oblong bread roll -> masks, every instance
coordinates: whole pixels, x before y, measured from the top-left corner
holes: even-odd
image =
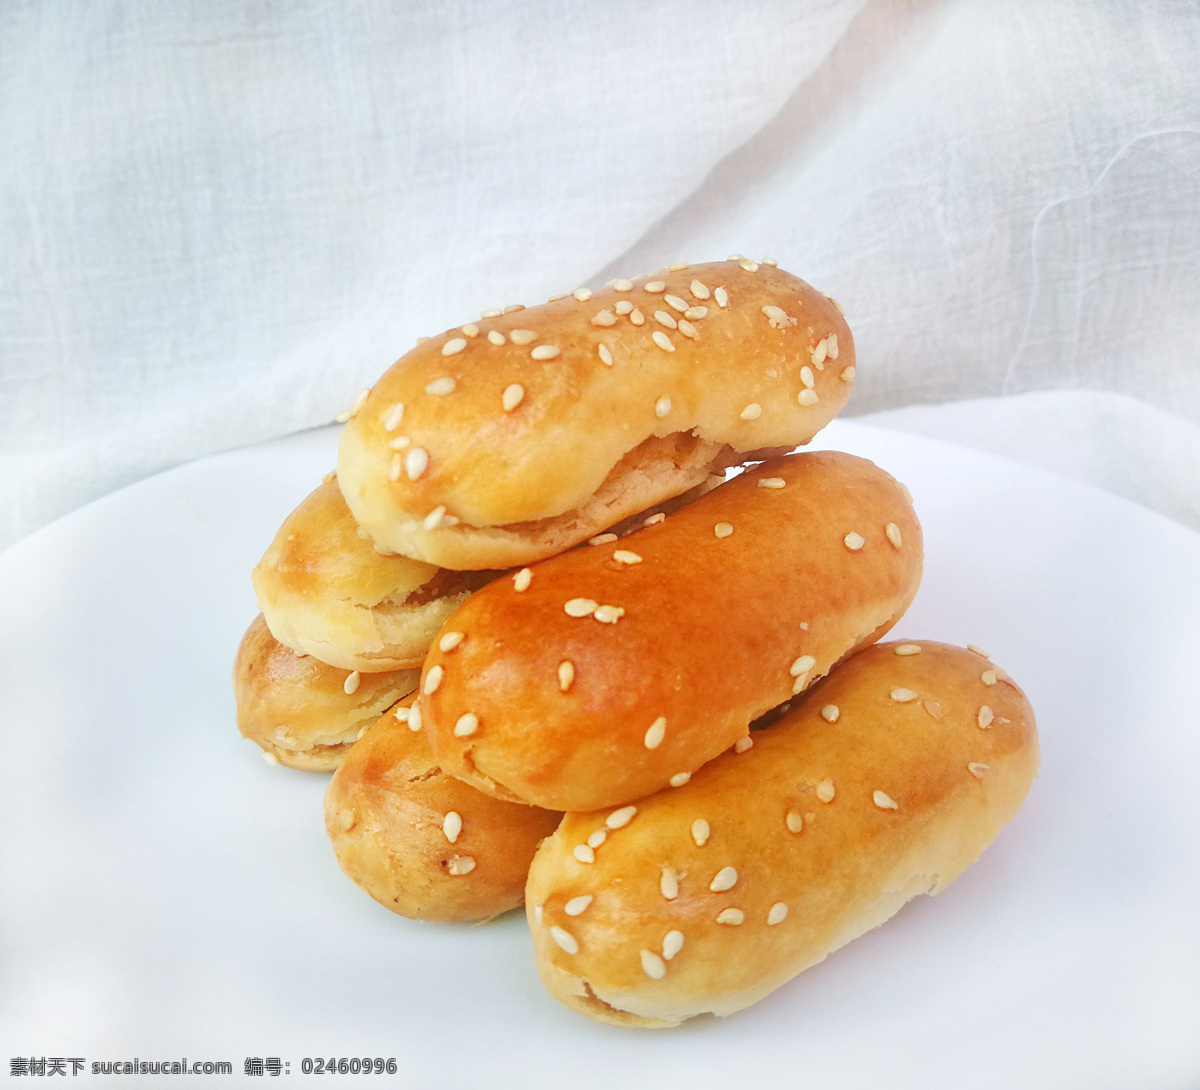
[[[337,477],[355,518],[383,548],[451,568],[505,568],[557,554],[621,520],[701,483],[708,474],[745,460],[754,452],[781,452],[807,442],[843,407],[854,376],[853,340],[837,305],[798,278],[777,268],[744,260],[672,268],[592,292],[581,291],[544,305],[489,315],[421,343],[386,371],[357,408],[342,434]]]
[[[239,731],[260,746],[269,758],[294,769],[326,772],[337,767],[363,728],[371,724],[388,707],[415,690],[419,676],[417,669],[361,674],[329,665],[312,657],[299,655],[273,638],[261,614],[251,624],[242,638],[235,658],[233,681]]]
[[[383,555],[361,534],[332,476],[305,498],[285,520],[251,577],[258,604],[274,637],[291,649],[344,669],[374,672],[419,667],[438,628],[470,594],[500,572],[453,572],[403,556]]]
[[[971,651],[923,641],[917,644],[881,644],[858,653],[802,697],[793,710],[771,728],[754,732],[752,748],[713,760],[679,790],[663,792],[620,810],[566,815],[558,831],[541,846],[531,867],[526,897],[539,974],[554,998],[597,1021],[624,1026],[664,1027],[704,1013],[728,1015],[757,1001],[843,944],[882,923],[917,893],[938,893],[976,859],[1022,805],[1036,772],[1039,752],[1032,709],[1018,688],[984,658]],[[605,839],[580,860],[576,851],[602,831]]]
[[[409,918],[447,922],[484,919],[521,905],[529,862],[540,841],[554,830],[562,815],[489,797],[443,772],[433,759],[423,732],[410,730],[405,715],[410,699],[380,718],[356,743],[331,780],[325,795],[325,826],[342,871],[385,908]]]
[[[679,781],[745,735],[753,720],[823,674],[852,649],[878,638],[900,617],[916,593],[922,566],[921,529],[902,485],[864,458],[816,451],[773,459],[744,473],[654,524],[607,544],[564,554],[497,581],[473,596],[448,620],[424,664],[419,710],[437,759],[447,771],[491,793],[557,810],[578,810],[625,802]]]

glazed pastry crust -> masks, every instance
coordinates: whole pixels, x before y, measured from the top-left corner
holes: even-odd
[[[731,261],[655,273],[616,286],[478,320],[434,337],[402,357],[373,387],[342,433],[337,478],[356,520],[386,549],[452,568],[506,568],[556,554],[632,514],[694,487],[708,474],[765,452],[780,453],[807,442],[838,412],[850,394],[854,372],[853,339],[836,305],[795,276],[768,265]]]
[[[830,451],[780,457],[757,466],[656,523],[610,543],[567,553],[497,581],[471,598],[448,621],[424,665],[420,713],[441,767],[487,792],[557,810],[583,810],[625,802],[667,786],[673,777],[690,774],[746,734],[751,721],[818,678],[854,648],[880,638],[907,608],[919,584],[922,564],[921,529],[902,485],[865,459]]]
[[[383,716],[356,743],[332,779],[325,795],[325,824],[341,869],[382,906],[409,918],[447,922],[485,919],[521,905],[528,866],[540,841],[554,830],[562,815],[492,798],[444,773],[433,759],[423,732],[413,731],[396,713],[405,714],[411,698]]]
[[[371,724],[387,708],[415,689],[420,671],[413,669],[361,675],[351,680],[352,671],[331,666],[312,657],[299,655],[274,639],[260,614],[250,625],[239,645],[232,673],[239,731],[280,763],[304,771],[329,771],[337,767],[363,728]]]
[[[1022,692],[988,660],[971,651],[919,640],[919,654],[897,655],[897,644],[879,644],[854,656],[813,689],[778,723],[754,734],[754,746],[741,754],[731,751],[703,767],[686,786],[638,801],[626,825],[608,830],[591,863],[580,862],[573,850],[606,824],[607,811],[568,815],[536,855],[529,874],[527,907],[540,976],[555,999],[597,1021],[626,1026],[667,1027],[706,1012],[726,1016],[755,1002],[840,946],[885,921],[915,894],[940,892],[975,860],[1019,809],[1037,772],[1038,748],[1033,714]],[[694,831],[697,820],[708,823],[701,843]],[[553,931],[566,932],[568,952]],[[569,912],[590,895],[585,911]]]

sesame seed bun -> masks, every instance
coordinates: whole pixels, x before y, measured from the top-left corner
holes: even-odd
[[[312,657],[299,655],[273,638],[261,614],[250,625],[239,646],[233,672],[238,727],[243,736],[257,743],[273,761],[301,770],[328,771],[336,768],[361,731],[397,700],[415,690],[420,671],[410,669],[363,675],[326,664]]]
[[[489,797],[443,772],[433,760],[425,735],[389,711],[361,737],[333,777],[325,795],[325,824],[340,867],[356,884],[387,909],[410,918],[446,922],[484,919],[521,905],[528,866],[540,841],[554,830],[562,815]],[[409,698],[397,708],[402,718],[411,702]]]
[[[496,572],[451,572],[407,557],[381,554],[356,525],[334,479],[320,485],[288,516],[251,576],[258,604],[275,639],[299,653],[311,655],[330,665],[366,673],[419,667],[439,626],[473,591],[500,573]]]
[[[361,400],[342,434],[337,480],[356,519],[383,548],[449,568],[508,568],[559,553],[623,519],[694,487],[716,470],[806,443],[840,410],[850,393],[854,371],[853,340],[836,304],[796,277],[776,268],[742,260],[673,269],[534,307],[490,316],[430,339],[400,359]]]
[[[882,923],[917,893],[939,893],[979,856],[1022,805],[1037,771],[1038,749],[1033,713],[1022,692],[1005,676],[990,683],[981,676],[990,664],[974,652],[921,640],[918,653],[896,654],[897,644],[876,645],[854,656],[808,693],[777,723],[754,734],[754,745],[740,754],[731,750],[699,770],[687,785],[638,801],[616,830],[607,811],[568,814],[539,850],[531,866],[526,897],[539,974],[555,999],[599,1022],[649,1028],[672,1026],[703,1013],[728,1015],[755,1002],[846,943]],[[601,828],[607,833],[586,864],[574,852]],[[916,696],[897,701],[897,690]]]
[[[595,547],[573,550],[498,580],[471,597],[446,623],[423,668],[419,711],[441,767],[487,792],[557,810],[587,810],[644,796],[699,768],[747,734],[749,723],[817,679],[854,648],[880,638],[904,612],[917,590],[922,566],[922,532],[902,485],[865,459],[830,451],[779,457],[755,467],[651,525]],[[861,548],[850,548],[844,540],[851,531],[863,537]],[[442,641],[453,632],[452,647],[443,651]]]

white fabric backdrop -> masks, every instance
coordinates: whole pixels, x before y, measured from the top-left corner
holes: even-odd
[[[880,422],[995,450],[1092,481],[1200,528],[1200,5],[1126,0],[764,0],[612,0],[608,3],[318,0],[280,5],[228,0],[9,0],[0,18],[0,547],[112,488],[187,459],[326,422],[421,334],[433,333],[480,311],[680,260],[701,261],[737,252],[774,258],[844,303],[858,344],[860,380],[850,409]]]

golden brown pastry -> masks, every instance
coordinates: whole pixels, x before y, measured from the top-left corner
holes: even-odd
[[[939,892],[972,863],[1020,808],[1037,770],[1038,750],[1033,714],[1021,691],[984,657],[970,651],[922,641],[877,645],[854,656],[813,689],[777,725],[754,733],[751,749],[726,753],[697,772],[689,784],[611,811],[569,814],[533,859],[526,896],[539,973],[554,998],[597,1021],[623,1026],[664,1027],[704,1013],[728,1015],[758,1000],[845,943],[884,922],[915,894]]]
[[[275,638],[288,647],[336,666],[365,673],[419,667],[439,626],[473,591],[501,573],[497,572],[452,572],[405,557],[379,554],[369,539],[360,534],[334,479],[327,479],[288,516],[251,576],[258,603]]]
[[[243,736],[257,743],[270,758],[295,769],[325,771],[336,768],[362,729],[372,723],[388,707],[415,689],[420,672],[414,669],[368,674],[344,670],[296,653],[273,638],[260,614],[250,625],[239,646],[233,672],[238,727]]]
[[[839,410],[849,395],[854,373],[853,340],[836,304],[793,275],[765,264],[744,260],[672,268],[593,292],[581,291],[541,306],[493,313],[421,343],[384,374],[357,407],[342,436],[337,480],[356,519],[381,547],[453,569],[507,568],[557,554],[621,520],[701,483],[710,474],[764,452],[779,453],[809,441]]]
[[[527,868],[540,841],[555,829],[562,815],[489,797],[443,772],[432,759],[424,733],[411,730],[405,719],[411,698],[383,716],[363,735],[332,778],[325,795],[325,823],[341,869],[374,899],[392,911],[410,918],[448,922],[488,918],[522,904]]]
[[[489,793],[557,810],[585,810],[629,801],[678,782],[747,734],[750,722],[817,679],[854,648],[880,638],[905,611],[918,587],[922,564],[922,533],[903,486],[866,459],[824,451],[766,461],[676,512],[617,541],[564,554],[495,581],[459,607],[436,640],[423,670],[419,713],[440,766]]]

